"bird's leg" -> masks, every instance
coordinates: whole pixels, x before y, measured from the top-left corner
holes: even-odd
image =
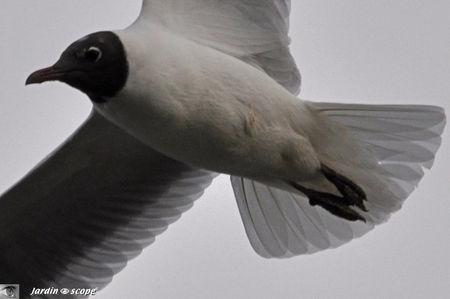
[[[300,191],[308,197],[309,201],[312,206],[319,206],[323,208],[332,214],[338,217],[343,218],[350,221],[357,221],[359,220],[365,222],[365,218],[356,211],[352,209],[348,203],[347,204],[348,200],[330,193],[320,192],[312,189],[306,188],[295,182],[289,182],[293,187]]]
[[[334,171],[334,170],[323,164],[321,166],[321,170],[324,175],[329,181],[333,183],[342,195],[347,204],[350,205],[356,206],[367,213],[367,209],[363,203],[368,199],[363,189],[346,177]]]
[[[318,205],[335,215],[350,221],[356,221],[360,220],[366,222],[365,218],[356,211],[351,208],[351,206],[355,206],[366,212],[367,212],[364,202],[367,198],[365,192],[357,185],[349,179],[339,174],[332,169],[322,164],[321,169],[322,172],[327,179],[334,184],[342,196],[337,196],[330,193],[321,192],[307,188],[295,182],[290,183],[293,187],[305,194],[309,199],[311,205],[314,206]]]

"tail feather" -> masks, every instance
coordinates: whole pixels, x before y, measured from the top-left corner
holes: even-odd
[[[362,105],[307,102],[310,108],[317,116],[321,125],[311,135],[311,142],[318,154],[321,161],[360,186],[367,195],[366,206],[369,212],[359,211],[368,222],[351,222],[337,217],[319,207],[310,206],[307,197],[288,189],[282,190],[269,185],[243,178],[231,177],[242,218],[250,241],[255,250],[264,257],[288,257],[301,254],[305,254],[339,246],[368,232],[376,225],[387,221],[391,214],[401,208],[402,203],[416,187],[424,174],[424,168],[431,168],[436,153],[441,143],[441,135],[445,126],[445,114],[442,108],[430,106]]]
[[[431,167],[435,154],[441,143],[441,135],[445,126],[445,113],[442,108],[433,106],[371,105],[335,104],[327,103],[309,103],[313,108],[320,114],[345,127],[349,130],[353,137],[370,149],[378,161],[387,161],[418,163],[427,168]]]

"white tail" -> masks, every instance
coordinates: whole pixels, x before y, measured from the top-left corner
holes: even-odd
[[[445,114],[442,108],[431,106],[363,105],[307,102],[312,110],[316,112],[322,126],[318,126],[316,134],[311,135],[311,141],[322,162],[353,181],[365,191],[368,200],[365,204],[369,212],[360,212],[368,222],[350,222],[336,217],[319,207],[312,207],[304,196],[275,188],[244,178],[232,177],[232,182],[243,221],[252,246],[263,257],[286,257],[313,252],[339,246],[366,233],[376,225],[385,222],[391,214],[401,208],[403,202],[415,188],[424,174],[423,168],[430,168],[441,142],[441,135],[445,126]]]

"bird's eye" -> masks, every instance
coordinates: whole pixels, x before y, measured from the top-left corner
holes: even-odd
[[[85,59],[91,62],[98,62],[102,57],[102,52],[99,48],[95,47],[89,47],[84,53],[84,55]]]
[[[3,295],[7,297],[8,298],[16,298],[16,287],[12,286],[7,286],[9,287],[6,287],[0,291],[0,295]]]

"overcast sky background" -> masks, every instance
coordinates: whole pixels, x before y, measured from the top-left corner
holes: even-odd
[[[442,147],[438,154],[434,168],[426,174],[420,186],[407,201],[403,209],[388,222],[367,235],[340,248],[309,256],[302,256],[287,260],[266,260],[255,254],[247,240],[227,176],[221,176],[208,190],[201,200],[139,257],[133,261],[96,299],[148,298],[403,298],[448,298],[450,290],[450,131],[446,130]],[[424,1],[420,0],[372,1],[348,0],[294,0],[291,21],[292,50],[303,76],[302,97],[311,100],[343,101],[367,103],[430,104],[444,106],[450,114],[450,2],[446,0]],[[4,191],[67,137],[88,115],[91,105],[84,95],[64,85],[55,83],[25,88],[24,83],[28,74],[35,69],[52,64],[71,41],[94,31],[123,28],[132,23],[139,13],[140,1],[98,0],[1,0],[0,17],[0,192]]]

